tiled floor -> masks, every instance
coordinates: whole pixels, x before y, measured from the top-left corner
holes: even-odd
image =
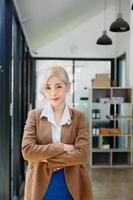
[[[94,168],[90,170],[91,180],[92,178],[92,184],[93,190],[94,200],[133,200],[133,169],[130,168],[120,169],[115,168],[111,169],[98,169]]]

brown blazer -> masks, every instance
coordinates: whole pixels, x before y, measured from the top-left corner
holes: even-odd
[[[43,109],[35,109],[29,112],[28,116],[24,130],[24,134],[22,142],[22,152],[24,159],[28,161],[28,168],[26,174],[25,191],[25,195],[24,200],[42,200],[43,196],[47,189],[50,179],[52,172],[56,170],[61,167],[64,167],[66,182],[69,190],[74,200],[92,200],[92,193],[91,184],[89,179],[88,170],[86,164],[88,157],[88,146],[89,148],[88,139],[88,134],[86,122],[85,118],[83,113],[74,109],[70,109],[71,123],[66,125],[62,126],[61,133],[61,144],[56,144],[52,143],[51,126],[46,117],[39,118]],[[72,152],[64,152],[63,143],[70,144],[74,144],[75,148]],[[47,164],[44,160],[48,160]]]

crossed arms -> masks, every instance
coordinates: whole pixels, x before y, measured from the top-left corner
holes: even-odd
[[[62,167],[69,166],[84,164],[85,164],[88,158],[88,149],[89,145],[88,138],[87,124],[86,123],[85,117],[81,112],[78,119],[78,125],[76,130],[76,134],[75,143],[71,145],[70,144],[66,144],[60,143],[56,144],[52,143],[44,145],[40,144],[37,144],[36,123],[36,119],[34,111],[30,111],[28,115],[28,116],[24,130],[24,134],[22,142],[22,152],[24,159],[28,161],[41,162],[45,162],[52,168]]]

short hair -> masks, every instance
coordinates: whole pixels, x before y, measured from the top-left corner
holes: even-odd
[[[59,66],[54,66],[49,68],[45,71],[45,72],[43,76],[43,80],[41,86],[41,92],[44,96],[44,88],[47,83],[49,78],[53,76],[57,77],[57,78],[67,85],[70,83],[69,80],[68,74],[67,72],[63,67]]]

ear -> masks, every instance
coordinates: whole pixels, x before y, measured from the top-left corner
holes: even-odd
[[[67,92],[70,92],[71,87],[71,83],[70,82],[67,86]]]

